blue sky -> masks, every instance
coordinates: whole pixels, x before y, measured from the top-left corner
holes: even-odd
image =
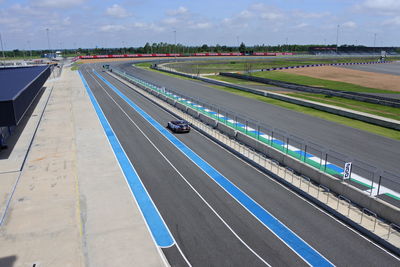
[[[50,42],[51,48],[57,48],[142,46],[147,42],[163,42],[174,43],[174,31],[176,31],[177,43],[188,45],[216,44],[225,45],[237,45],[238,41],[247,45],[262,44],[274,45],[287,43],[306,44],[336,44],[337,26],[339,24],[339,44],[358,44],[373,46],[376,33],[376,46],[400,46],[400,0],[282,0],[256,1],[244,0],[238,1],[216,0],[191,1],[187,0],[107,0],[100,1],[86,0],[0,0],[0,30],[6,50],[15,49],[35,49],[48,48],[46,30],[49,29]]]

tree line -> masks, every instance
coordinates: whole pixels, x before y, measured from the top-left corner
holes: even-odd
[[[11,51],[4,51],[4,56],[9,58],[16,57],[20,58],[41,57],[50,54],[55,53],[55,51],[61,51],[64,56],[89,55],[120,54],[142,54],[165,53],[179,53],[183,54],[204,53],[214,53],[235,52],[248,53],[250,54],[254,52],[282,52],[307,53],[315,47],[336,48],[336,45],[321,45],[317,44],[301,45],[296,44],[270,45],[259,45],[247,46],[242,42],[239,46],[215,45],[209,45],[205,44],[198,46],[189,46],[181,44],[171,44],[163,42],[155,43],[150,44],[148,41],[143,47],[130,47],[108,48],[101,47],[91,48],[65,49],[43,50],[20,50],[16,49]],[[345,50],[350,47],[356,50],[362,50],[366,48],[366,46],[342,45],[337,48]],[[394,51],[400,53],[400,48],[393,48]],[[1,52],[0,57],[2,57]]]

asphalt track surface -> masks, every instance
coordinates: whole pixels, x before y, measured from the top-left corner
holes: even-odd
[[[81,68],[83,74],[120,142],[176,241],[172,247],[162,249],[171,266],[186,266],[184,258],[179,252],[178,247],[192,266],[262,266],[268,264],[274,266],[307,266],[305,262],[262,224],[182,153],[102,81],[91,72],[90,66]],[[305,201],[233,155],[193,130],[188,134],[176,134],[175,136],[268,211],[332,263],[338,266],[395,266],[400,264],[399,260]],[[164,125],[175,118],[134,91],[105,73],[97,71],[136,104],[157,121]],[[153,142],[153,147],[144,134]]]
[[[399,159],[400,157],[400,141],[387,138],[350,127],[290,110],[269,104],[260,101],[239,96],[215,89],[202,82],[179,79],[159,73],[134,67],[129,63],[114,63],[114,67],[120,69],[133,76],[138,78],[169,89],[186,96],[200,99],[216,106],[224,107],[253,120],[283,131],[287,133],[322,146],[326,148],[326,151],[332,150],[340,153],[348,157],[347,160],[358,160],[380,169],[395,173],[400,173]]]
[[[340,67],[345,68],[357,70],[370,72],[387,74],[396,75],[400,76],[400,62],[395,62],[391,63],[385,64],[380,64],[360,65],[355,65],[342,66]]]
[[[373,65],[375,64],[367,65],[360,65],[342,66],[340,67],[345,68],[370,72],[388,74],[400,76],[400,62],[393,62],[395,63],[383,64],[379,64]],[[368,94],[386,97],[397,99],[400,99],[400,94],[378,93],[368,93]]]

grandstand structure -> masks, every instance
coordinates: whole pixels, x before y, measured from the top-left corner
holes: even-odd
[[[354,56],[381,56],[382,54],[389,55],[398,55],[395,47],[376,47],[354,46],[343,46],[335,47],[337,46],[323,47],[319,47],[310,47],[309,50],[310,54],[317,55],[334,55],[347,56],[345,55]]]

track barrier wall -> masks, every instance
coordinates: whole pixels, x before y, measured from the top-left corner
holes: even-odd
[[[373,96],[366,94],[354,92],[344,91],[340,91],[324,88],[315,87],[296,84],[275,80],[247,75],[240,74],[236,73],[220,73],[221,76],[231,77],[233,78],[251,81],[267,84],[289,89],[306,92],[318,93],[333,96],[341,97],[349,99],[371,103],[395,107],[400,107],[400,100],[385,97],[377,96]]]
[[[390,189],[384,185],[400,188],[400,177],[394,174],[385,172],[378,174],[374,167],[358,161],[353,161],[353,168],[359,173],[353,172],[349,179],[343,180],[343,165],[348,159],[335,151],[327,150],[322,146],[303,140],[278,129],[265,125],[258,124],[231,111],[215,107],[202,101],[181,95],[171,90],[143,81],[114,69],[114,73],[142,88],[145,87],[149,88],[161,98],[167,97],[168,102],[181,109],[185,106],[188,114],[202,121],[243,144],[291,169],[295,172],[310,178],[315,182],[328,188],[332,191],[347,198],[352,202],[376,213],[382,218],[396,224],[400,225],[400,209],[387,201],[387,197],[399,200],[397,192]],[[382,200],[378,196],[385,196],[386,201]],[[369,177],[360,177],[361,174]]]

